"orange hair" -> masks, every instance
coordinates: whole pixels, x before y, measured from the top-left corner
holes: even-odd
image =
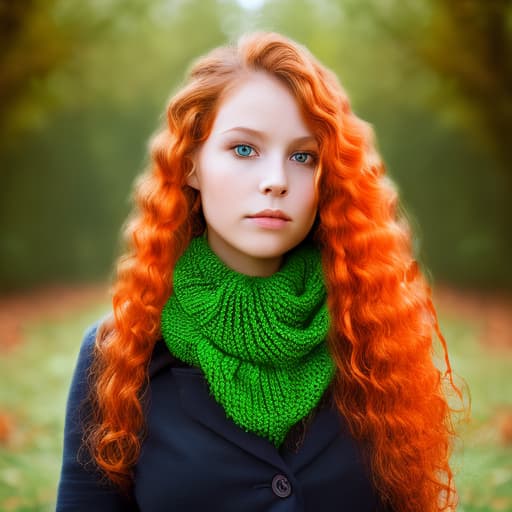
[[[148,382],[147,368],[155,342],[160,336],[160,313],[172,290],[172,274],[175,263],[193,237],[201,233],[205,228],[198,192],[185,184],[186,176],[192,169],[192,154],[209,135],[218,107],[226,93],[252,71],[264,71],[283,81],[296,99],[308,125],[317,138],[320,150],[316,184],[320,211],[312,233],[322,252],[332,324],[328,342],[337,370],[334,385],[334,400],[341,414],[345,416],[355,437],[370,448],[368,452],[374,482],[382,497],[397,510],[428,512],[455,508],[456,498],[449,461],[454,433],[449,405],[442,389],[447,377],[455,390],[445,342],[440,332],[429,289],[412,255],[411,238],[406,222],[397,217],[397,195],[384,174],[384,167],[374,148],[371,129],[352,112],[347,97],[334,74],[322,66],[305,48],[275,33],[254,33],[241,38],[237,46],[217,48],[197,61],[190,71],[188,82],[170,101],[165,124],[151,143],[151,165],[136,184],[136,210],[126,228],[129,250],[120,260],[113,290],[113,316],[101,326],[97,336],[92,374],[93,414],[85,441],[97,466],[122,490],[130,487],[134,463],[138,460],[145,427],[140,397]],[[441,342],[446,364],[444,375],[432,363],[433,338],[436,332]]]

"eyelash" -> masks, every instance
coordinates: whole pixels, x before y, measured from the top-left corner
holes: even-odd
[[[302,165],[312,165],[316,163],[317,158],[316,154],[310,152],[304,151],[300,151],[292,154],[292,158],[297,155],[305,155],[310,158],[310,161],[301,162],[294,159],[294,161]],[[237,148],[243,147],[245,148],[249,148],[252,152],[256,153],[256,151],[251,145],[247,144],[237,144],[231,148],[237,158],[244,159],[253,157],[254,155],[250,154],[248,155],[241,155],[237,153]]]

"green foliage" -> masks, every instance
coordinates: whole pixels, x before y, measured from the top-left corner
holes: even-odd
[[[508,0],[483,1],[479,0],[404,0],[340,0],[335,2],[347,15],[350,23],[359,27],[359,34],[366,38],[370,32],[379,39],[381,44],[394,46],[404,57],[435,73],[443,85],[442,111],[453,113],[471,136],[477,138],[489,148],[500,163],[501,171],[510,175],[512,167],[512,148],[509,135],[512,129],[512,30],[512,3]],[[365,25],[368,31],[361,30]]]
[[[281,31],[299,40],[336,72],[351,99],[355,112],[374,126],[378,144],[389,173],[397,184],[414,229],[419,258],[436,279],[476,287],[512,287],[512,270],[508,263],[512,257],[512,238],[509,226],[512,211],[509,196],[512,189],[512,162],[504,166],[504,153],[498,147],[512,147],[509,140],[512,129],[491,131],[486,120],[493,112],[506,118],[511,112],[506,103],[512,97],[493,87],[500,80],[487,83],[487,97],[469,97],[461,89],[464,78],[457,70],[459,54],[475,60],[475,68],[468,81],[475,80],[496,63],[489,61],[489,53],[474,50],[487,44],[478,34],[489,29],[488,19],[494,15],[491,3],[460,2],[468,8],[466,15],[469,25],[450,32],[458,4],[441,0],[424,0],[420,2],[381,2],[377,0],[310,1],[278,0],[267,4],[258,25]],[[436,65],[422,53],[425,45],[430,46],[429,54],[451,65]],[[502,52],[508,52],[512,31],[504,33]],[[496,68],[492,76],[507,75],[508,69]],[[493,102],[494,96],[503,100],[498,109]],[[479,137],[481,127],[487,133],[486,137]],[[481,14],[480,23],[474,12],[476,8]],[[511,9],[498,1],[499,9]],[[455,50],[451,41],[459,37]],[[496,143],[489,143],[488,136]]]
[[[145,135],[141,136],[140,130],[145,128],[148,134],[151,125],[144,110],[122,111],[105,104],[103,109],[99,104],[94,110],[63,112],[53,118],[45,130],[32,137],[30,152],[4,155],[4,200],[0,206],[0,223],[4,235],[0,242],[1,268],[7,271],[2,276],[2,284],[6,289],[37,282],[44,275],[48,280],[77,279],[93,276],[102,277],[113,259],[116,250],[117,232],[127,212],[127,198],[131,181],[141,166]],[[39,168],[39,162],[44,162],[44,167]]]
[[[41,94],[40,82],[54,69],[63,63],[72,52],[70,27],[58,24],[52,15],[58,0],[21,0],[14,2],[3,0],[0,4],[0,67],[0,132],[2,136],[2,144],[9,130],[15,129],[37,114],[38,109],[34,108]]]
[[[0,158],[3,182],[0,204],[0,288],[11,289],[54,280],[77,280],[104,277],[111,269],[114,258],[118,251],[119,230],[129,210],[129,195],[134,177],[145,166],[147,140],[158,124],[171,88],[181,81],[186,67],[192,59],[223,41],[221,12],[214,1],[189,0],[188,2],[156,2],[142,10],[137,2],[121,6],[116,2],[107,7],[81,7],[81,14],[90,15],[89,36],[96,36],[51,74],[45,85],[49,94],[59,98],[59,105],[47,106],[44,120],[23,136],[19,135],[15,144],[4,145]],[[66,4],[55,2],[61,8],[60,17],[70,23]]]
[[[512,273],[508,268],[508,262],[512,256],[509,222],[504,214],[509,208],[508,177],[503,174],[484,152],[471,145],[460,131],[442,123],[425,110],[407,110],[403,108],[398,115],[394,116],[393,105],[388,102],[385,106],[371,108],[366,116],[374,121],[383,155],[391,176],[399,185],[402,201],[410,217],[418,244],[418,254],[427,267],[431,269],[436,280],[485,288],[494,287],[512,287]]]
[[[147,162],[147,140],[164,114],[166,98],[178,86],[193,58],[249,29],[278,30],[308,46],[321,61],[336,71],[358,114],[374,125],[382,154],[416,227],[420,258],[437,279],[473,286],[512,286],[512,239],[508,225],[512,212],[509,196],[512,188],[511,165],[503,165],[505,152],[511,128],[491,129],[491,116],[509,116],[508,96],[492,87],[506,85],[507,59],[492,60],[486,37],[493,20],[499,31],[491,44],[505,54],[510,51],[510,3],[432,0],[398,2],[370,0],[268,0],[260,11],[243,11],[234,0],[180,0],[84,2],[61,0],[0,2],[0,22],[10,18],[12,29],[1,32],[0,82],[0,160],[2,183],[0,190],[0,288],[18,288],[45,281],[106,276],[118,250],[119,230],[128,210],[132,180]],[[487,94],[470,95],[467,91],[473,82],[488,84]],[[466,6],[466,24],[455,24],[459,4]],[[494,76],[485,82],[477,77]],[[501,20],[496,12],[507,12]]]

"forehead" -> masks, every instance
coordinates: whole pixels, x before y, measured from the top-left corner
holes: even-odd
[[[312,136],[311,132],[302,116],[298,102],[286,86],[276,78],[265,72],[251,72],[243,80],[228,91],[219,106],[212,129],[212,134],[229,130],[237,126],[243,126],[258,131],[266,131],[270,129],[278,129],[299,137]]]

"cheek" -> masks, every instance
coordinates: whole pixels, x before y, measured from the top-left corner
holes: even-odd
[[[247,202],[245,192],[242,190],[243,186],[239,179],[225,172],[210,172],[201,176],[201,188],[200,193],[204,216],[208,223],[216,224],[230,221],[234,215],[236,216],[244,213],[244,206]]]
[[[219,204],[227,209],[232,205],[237,203],[243,193],[241,185],[237,180],[223,174],[215,175],[216,176],[211,175],[202,181],[201,186],[201,194],[203,202],[214,204]]]
[[[227,208],[242,201],[254,186],[247,174],[247,169],[241,169],[228,160],[224,159],[219,159],[214,167],[211,161],[208,168],[204,168],[200,175],[200,188],[203,201],[212,202],[222,202],[223,206]]]
[[[303,205],[308,207],[308,209],[314,208],[316,211],[315,200],[315,191],[314,176],[310,174],[299,176],[296,184],[298,195]]]
[[[223,187],[222,184],[223,180],[219,177],[215,175],[210,174],[201,180],[201,194],[204,199],[209,200],[215,200],[224,193],[226,192],[226,187]]]
[[[225,187],[222,186],[225,181],[221,165],[212,165],[216,162],[209,162],[208,166],[202,165],[198,173],[198,177],[200,185],[200,190],[202,201],[205,202],[215,201],[218,196],[222,194]]]
[[[236,162],[233,162],[232,157],[225,151],[205,147],[205,148],[199,160],[199,173],[200,187],[202,196],[212,198],[210,199],[222,198],[230,193],[233,193],[240,185],[240,174],[237,170]]]
[[[223,207],[226,203],[229,191],[220,187],[217,180],[207,180],[202,182],[201,195],[201,200],[204,214],[206,219],[210,221],[214,219],[220,219],[225,213],[225,208]]]

